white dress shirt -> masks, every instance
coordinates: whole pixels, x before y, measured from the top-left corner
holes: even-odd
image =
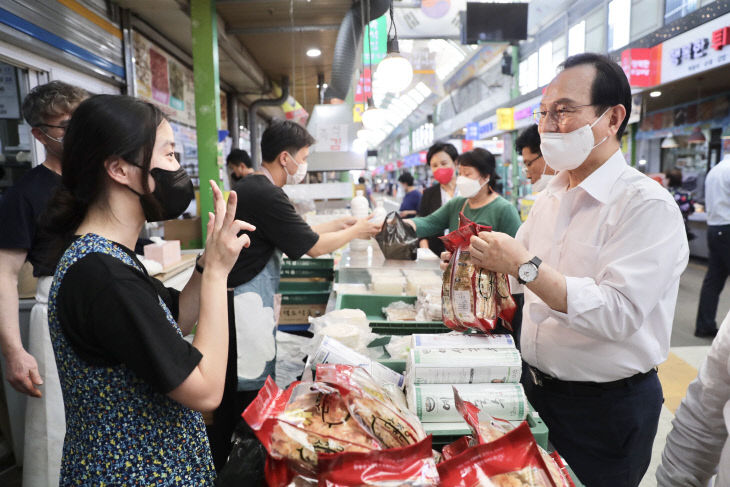
[[[730,155],[726,155],[722,161],[721,161],[709,171],[705,180],[705,204],[707,215],[707,224],[713,226],[730,225]]]
[[[558,174],[539,195],[526,221],[515,236],[529,251],[566,276],[567,294],[567,314],[552,310],[526,287],[521,338],[523,359],[529,364],[552,376],[563,380],[609,382],[648,371],[667,359],[680,276],[687,265],[689,252],[682,215],[672,196],[659,184],[627,165],[621,153],[617,152],[578,186],[568,191],[568,175],[565,171]]]
[[[700,369],[698,376],[689,386],[687,395],[683,400],[672,423],[674,427],[667,438],[661,464],[657,470],[656,476],[659,487],[698,487],[707,485],[710,478],[717,472],[716,486],[730,486],[730,440],[727,435],[730,430],[730,314],[728,314],[720,328],[707,357]]]

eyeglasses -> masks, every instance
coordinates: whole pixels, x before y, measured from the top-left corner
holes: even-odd
[[[547,122],[548,118],[551,118],[559,125],[565,124],[578,109],[586,107],[594,106],[594,104],[586,104],[584,105],[580,105],[565,107],[543,111],[540,110],[533,112],[534,121],[539,124]]]
[[[62,129],[65,131],[68,127],[68,121],[64,121],[64,125],[56,125],[43,123],[36,126],[40,127],[45,127]]]
[[[529,168],[534,162],[544,156],[540,155],[528,161],[523,161],[524,166],[527,168]]]

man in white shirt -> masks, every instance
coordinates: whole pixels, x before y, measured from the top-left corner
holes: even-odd
[[[730,273],[730,154],[726,154],[723,160],[710,170],[705,180],[705,205],[707,213],[707,222],[708,226],[707,235],[709,254],[708,268],[702,285],[695,329],[695,336],[702,337],[714,337],[717,333],[716,318],[719,296]]]
[[[485,232],[472,239],[471,257],[478,266],[512,275],[526,286],[521,337],[523,358],[526,363],[522,381],[528,397],[549,428],[551,442],[564,457],[582,482],[590,486],[637,486],[648,467],[662,403],[662,390],[655,369],[668,355],[672,322],[680,278],[689,258],[682,216],[675,202],[665,189],[626,164],[619,146],[631,106],[630,86],[620,66],[604,55],[586,53],[568,58],[545,92],[538,113],[542,153],[548,165],[559,172],[540,195],[515,239],[501,233]]]
[[[673,428],[667,437],[661,465],[657,469],[656,477],[658,487],[704,487],[716,473],[715,486],[730,486],[730,439],[727,434],[730,428],[730,312],[724,320],[708,354],[699,371],[697,378],[689,385],[686,396],[681,403],[672,422]]]

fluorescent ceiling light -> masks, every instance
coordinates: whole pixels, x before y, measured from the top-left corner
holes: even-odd
[[[306,51],[306,55],[313,58],[318,57],[321,55],[321,50],[317,48],[311,48]]]
[[[661,96],[662,92],[657,90],[649,93],[649,96],[653,98],[656,98]]]

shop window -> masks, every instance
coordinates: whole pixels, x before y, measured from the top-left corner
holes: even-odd
[[[632,0],[631,13],[631,41],[636,40],[660,28],[663,24],[663,12],[661,3],[654,0]]]
[[[539,65],[538,60],[538,52],[534,52],[519,64],[519,85],[521,94],[528,93],[538,88]]]
[[[586,21],[584,20],[569,28],[568,37],[568,56],[571,56],[585,52],[586,38]]]
[[[669,23],[681,18],[694,11],[699,7],[699,0],[666,0],[665,3],[664,20],[665,24]]]
[[[19,180],[26,172],[32,168],[32,137],[29,126],[24,121],[21,110],[22,101],[27,92],[27,72],[8,64],[0,63],[0,199],[5,191]]]
[[[562,35],[552,40],[552,54],[553,76],[558,72],[559,65],[565,60],[566,56],[566,35]]]
[[[538,86],[545,86],[551,81],[555,74],[552,56],[553,50],[551,42],[547,42],[539,48],[538,57]]]
[[[605,13],[605,8],[601,6],[587,16],[585,22],[585,41],[584,50],[587,52],[604,52],[605,40],[605,26],[606,22]]]
[[[611,0],[608,5],[608,51],[614,51],[628,44],[630,39],[630,22],[631,0]]]

